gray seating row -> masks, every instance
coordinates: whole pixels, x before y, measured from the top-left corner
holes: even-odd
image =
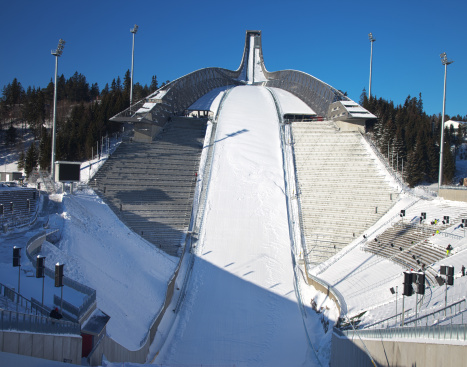
[[[162,132],[158,134],[152,143],[124,142],[98,172],[91,183],[112,209],[132,230],[162,250],[173,256],[180,256],[183,242],[189,225],[200,157],[206,129],[206,122],[193,119],[184,120],[177,118],[166,126]]]

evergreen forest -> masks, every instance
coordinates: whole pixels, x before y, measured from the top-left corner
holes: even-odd
[[[364,88],[359,103],[378,118],[367,125],[366,130],[371,139],[393,168],[403,174],[405,181],[412,187],[418,184],[438,181],[439,163],[441,114],[429,116],[424,112],[421,93],[418,97],[408,96],[403,105],[396,105],[391,101],[376,97],[368,98]],[[83,161],[91,158],[96,144],[104,137],[116,133],[120,128],[120,124],[108,121],[111,117],[129,107],[129,100],[131,79],[129,69],[121,80],[120,75],[102,89],[95,83],[89,85],[85,76],[77,72],[67,79],[62,75],[57,79],[56,150],[56,160]],[[0,103],[0,142],[2,147],[11,148],[16,147],[19,155],[18,170],[24,169],[27,176],[36,168],[50,171],[51,153],[51,132],[54,92],[54,84],[52,79],[45,88],[27,86],[26,90],[16,78],[3,88]],[[461,124],[457,132],[451,127],[444,130],[444,141],[443,184],[453,183],[456,170],[456,154],[467,132],[467,125]],[[136,83],[133,88],[133,101],[138,101],[165,85],[168,81],[159,86],[156,75],[154,75],[149,86]],[[23,143],[26,131],[33,135],[34,143],[25,151]],[[446,116],[444,120],[467,121],[467,116]]]
[[[395,106],[393,102],[377,97],[368,98],[364,88],[359,103],[366,109],[377,116],[377,120],[367,125],[366,129],[372,140],[379,150],[388,160],[389,164],[403,175],[405,181],[412,187],[422,183],[429,183],[438,182],[439,169],[442,114],[428,116],[423,109],[423,103],[421,94],[417,97],[408,96],[405,100],[404,104]],[[461,124],[456,132],[453,127],[445,128],[444,134],[443,159],[443,184],[458,183],[453,181],[456,171],[456,155],[467,131],[467,125]],[[445,122],[451,119],[455,121],[467,121],[467,116],[451,116],[445,115]]]
[[[116,133],[120,128],[120,124],[108,121],[111,117],[129,107],[131,77],[129,69],[121,80],[120,76],[113,79],[110,85],[106,84],[102,90],[96,83],[90,85],[83,74],[76,72],[70,78],[66,79],[63,74],[57,78],[56,146],[56,160],[77,161],[83,161],[91,158],[92,154],[97,152],[96,145],[102,138]],[[50,170],[52,145],[51,128],[53,119],[54,83],[52,79],[45,88],[27,86],[26,90],[16,78],[12,82],[3,87],[0,103],[0,146],[11,149],[17,148],[19,156],[18,170],[24,169],[27,177],[36,167],[45,170]],[[154,75],[149,86],[136,83],[133,87],[133,101],[139,101],[170,81],[163,82],[159,87],[156,74]],[[32,134],[34,142],[24,151],[24,139]]]

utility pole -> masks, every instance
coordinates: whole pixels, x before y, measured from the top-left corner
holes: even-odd
[[[438,190],[439,195],[440,186],[442,185],[443,165],[443,158],[444,136],[444,127],[445,113],[446,95],[446,91],[447,69],[447,65],[453,63],[453,61],[447,59],[446,51],[440,55],[442,63],[445,67],[444,80],[443,102],[442,115],[441,130],[440,153],[439,171]]]
[[[372,93],[371,94],[372,78],[372,69],[373,51],[373,44],[375,40],[373,37],[372,33],[369,33],[369,38],[371,47],[370,62],[370,68],[369,87],[369,99],[371,99]]]
[[[136,25],[129,31],[133,34],[132,53],[131,73],[130,98],[130,113],[131,111],[131,106],[133,102],[133,81],[134,61],[134,54],[135,36],[136,34],[138,29],[138,25],[134,24]]]
[[[58,63],[58,58],[62,55],[65,43],[64,39],[60,39],[56,50],[52,50],[51,53],[55,58],[55,72],[54,95],[53,117],[52,138],[52,146],[51,169],[51,178],[54,183],[55,181],[55,156],[56,146],[55,148],[56,142],[56,119],[57,97],[57,85]]]

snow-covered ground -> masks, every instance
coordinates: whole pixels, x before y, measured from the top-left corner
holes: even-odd
[[[196,250],[196,259],[185,302],[170,335],[155,361],[161,364],[202,364],[247,366],[254,365],[269,366],[302,365],[311,359],[301,315],[294,290],[294,280],[288,226],[278,122],[273,100],[266,88],[256,87],[235,87],[224,102],[218,123],[211,180],[209,190],[206,215],[200,242]]]
[[[168,337],[160,350],[153,350],[155,364],[190,365],[196,364],[266,366],[327,365],[330,358],[330,340],[332,324],[337,318],[336,308],[329,299],[305,284],[302,277],[298,277],[298,285],[304,306],[303,313],[296,297],[289,233],[277,115],[271,94],[265,87],[242,86],[231,90],[224,103],[218,123],[214,156],[205,220],[199,243],[195,251],[195,263],[183,303],[173,323],[163,323],[159,333]],[[65,263],[65,275],[96,289],[99,308],[111,317],[106,330],[110,336],[129,349],[138,349],[164,300],[167,284],[179,260],[160,252],[126,227],[92,190],[77,190],[74,195],[64,194],[50,196],[50,228],[61,228],[61,239],[57,244],[45,243],[42,251],[48,267],[59,261]],[[368,324],[392,316],[395,311],[395,297],[388,288],[398,286],[401,298],[402,267],[387,260],[362,251],[363,238],[359,238],[329,261],[333,265],[316,267],[313,272],[337,288],[344,296],[350,317],[366,309],[364,322]],[[467,204],[439,199],[421,200],[407,193],[393,209],[367,232],[370,240],[390,226],[401,209],[407,208],[406,220],[411,220],[423,212],[427,213],[427,222],[434,218],[467,216]],[[22,246],[40,227],[25,234],[18,231],[0,235],[0,282],[16,288],[18,269],[11,266],[11,246]],[[463,237],[457,241],[441,235],[431,241],[442,249],[450,242],[454,247],[453,255],[442,262],[454,265],[458,274],[462,265],[467,264],[467,242],[457,222],[446,231]],[[34,270],[23,255],[21,275],[21,292],[40,300],[41,288],[32,276]],[[303,103],[285,91],[273,90],[283,113],[310,113]],[[427,290],[421,312],[429,312],[444,305],[444,288],[434,287]],[[467,279],[458,276],[454,287],[448,288],[449,302],[462,298],[467,293]],[[82,180],[87,181],[105,160],[87,162],[82,165]],[[51,307],[51,294],[58,293],[50,279],[46,284],[46,304]],[[82,295],[65,290],[64,299],[78,304]],[[208,102],[219,106],[221,91],[218,96],[211,95]]]

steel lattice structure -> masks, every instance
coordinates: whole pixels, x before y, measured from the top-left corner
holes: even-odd
[[[181,115],[197,100],[212,90],[219,87],[232,86],[246,84],[261,85],[283,89],[295,95],[302,100],[318,115],[324,117],[329,117],[329,106],[333,103],[339,101],[351,101],[348,97],[333,87],[306,73],[294,70],[285,70],[273,72],[267,71],[264,64],[261,42],[261,31],[247,31],[244,50],[241,64],[238,70],[232,71],[227,69],[211,67],[198,70],[177,79],[162,87],[152,94],[111,118],[111,121],[120,121],[137,123],[141,126],[154,125],[163,126],[171,116]],[[255,60],[259,56],[260,68],[259,72],[254,68]],[[151,106],[144,108],[147,103]]]

